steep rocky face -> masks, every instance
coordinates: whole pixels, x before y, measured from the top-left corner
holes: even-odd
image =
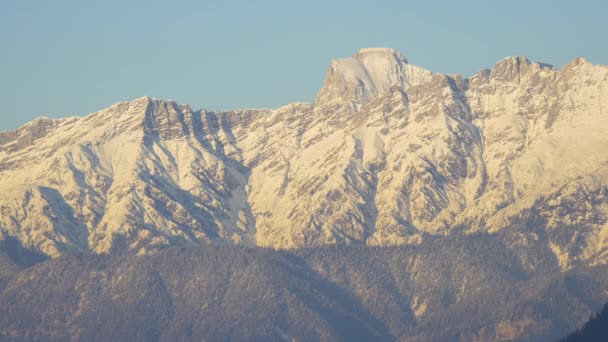
[[[237,151],[223,130],[231,116],[223,113],[193,112],[188,106],[142,98],[129,103],[121,103],[87,117],[59,123],[54,134],[38,139],[36,143],[15,153],[2,153],[2,183],[6,186],[2,192],[1,222],[3,235],[17,237],[27,246],[33,246],[52,256],[71,250],[101,252],[129,249],[144,252],[148,249],[177,242],[194,242],[219,238],[253,244],[251,224],[243,223],[251,217],[244,190],[249,171],[243,166]]]
[[[141,98],[129,103],[120,103],[87,117],[62,120],[38,120],[14,132],[0,133],[0,233],[51,256],[74,250],[101,252],[130,251],[144,253],[169,244],[208,241],[286,248],[335,244],[385,245],[418,243],[429,234],[467,234],[479,231],[512,231],[513,249],[538,240],[550,247],[564,268],[605,261],[608,169],[608,117],[604,109],[608,96],[608,68],[577,59],[560,70],[519,57],[510,57],[470,78],[437,74],[409,64],[402,55],[391,49],[363,49],[351,58],[332,62],[326,80],[314,104],[296,103],[273,110],[251,110],[220,112],[196,111],[173,102]]]

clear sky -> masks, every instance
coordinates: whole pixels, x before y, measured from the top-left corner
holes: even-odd
[[[331,59],[349,56],[362,47],[392,47],[403,53],[410,62],[436,72],[457,73],[469,76],[509,55],[522,55],[560,67],[577,56],[582,56],[597,64],[608,64],[608,0],[502,1],[390,1],[386,0],[348,1],[289,0],[266,1],[153,1],[106,0],[102,1],[0,0],[0,130],[14,129],[38,116],[63,117],[82,115],[105,108],[113,103],[146,95],[190,104],[195,108],[219,109],[276,107],[295,101],[310,102],[320,87]]]

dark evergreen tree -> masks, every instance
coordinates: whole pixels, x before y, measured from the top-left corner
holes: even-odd
[[[594,314],[587,323],[585,323],[583,327],[574,333],[561,340],[561,342],[603,342],[608,341],[608,305],[607,303],[599,314]]]

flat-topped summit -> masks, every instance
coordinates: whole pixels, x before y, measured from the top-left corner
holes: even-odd
[[[393,58],[405,64],[409,64],[408,63],[407,59],[398,51],[392,48],[378,47],[374,47],[370,48],[365,48],[361,49],[355,53],[352,57],[356,59],[362,60],[368,58],[375,58],[379,59],[388,57],[389,58]]]
[[[409,64],[406,58],[399,52],[391,48],[364,48],[355,53],[351,58],[333,60],[327,72],[326,80],[315,101],[316,105],[321,105],[338,102],[338,103],[351,102],[362,104],[367,102],[374,97],[385,92],[393,86],[397,86],[404,89],[431,75],[431,72]]]

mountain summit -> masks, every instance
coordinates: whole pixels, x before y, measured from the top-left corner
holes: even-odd
[[[366,48],[360,50],[350,58],[334,60],[331,64],[327,74],[325,82],[314,103],[321,105],[337,102],[346,102],[351,101],[356,103],[363,104],[394,86],[404,89],[427,79],[432,73],[421,68],[409,65],[405,57],[394,49],[386,48]]]
[[[57,120],[39,119],[15,131],[0,133],[0,238],[18,240],[23,246],[53,256],[75,251],[90,253],[147,253],[169,245],[211,242],[287,248],[340,244],[390,245],[417,244],[431,236],[485,232],[507,234],[515,249],[524,246],[546,250],[567,270],[578,264],[591,265],[605,261],[608,242],[608,148],[608,68],[577,60],[560,70],[512,56],[468,79],[458,76],[435,74],[408,63],[404,56],[392,49],[371,48],[332,62],[314,104],[292,104],[273,110],[195,111],[186,105],[144,97],[131,102],[122,102],[86,117]]]

